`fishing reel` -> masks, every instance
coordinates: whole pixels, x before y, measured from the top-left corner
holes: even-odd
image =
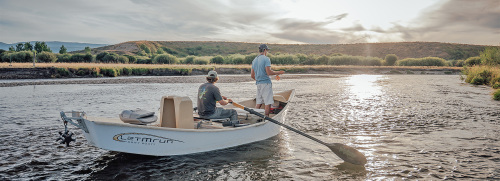
[[[72,139],[73,133],[69,132],[69,130],[67,128],[67,121],[64,121],[65,130],[63,134],[63,132],[59,132],[60,137],[55,140],[57,141],[61,141],[58,143],[62,144],[66,144],[67,147],[69,147],[69,145],[72,141],[76,141],[73,137]]]

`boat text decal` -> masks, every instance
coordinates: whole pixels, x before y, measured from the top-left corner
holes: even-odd
[[[176,142],[180,142],[183,143],[183,141],[163,137],[149,134],[141,133],[120,133],[122,134],[118,134],[113,137],[113,140],[117,141],[122,142],[137,144],[149,145],[164,144],[168,144],[168,143],[172,144]]]

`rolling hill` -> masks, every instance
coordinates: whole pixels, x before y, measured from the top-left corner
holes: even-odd
[[[294,54],[301,53],[306,55],[311,54],[321,55],[342,54],[361,56],[370,56],[383,58],[388,54],[395,54],[400,58],[440,57],[446,59],[465,59],[472,56],[478,56],[480,51],[488,46],[480,45],[458,44],[434,42],[395,42],[393,43],[368,43],[346,44],[268,44],[271,49],[271,53],[287,53]],[[189,55],[202,56],[227,55],[230,54],[248,54],[258,52],[258,43],[229,42],[195,41],[130,41],[122,43],[95,48],[92,49],[92,53],[95,54],[103,51],[134,55],[141,50],[140,45],[147,46],[151,52],[155,52],[160,48],[171,54],[178,56],[185,56]]]

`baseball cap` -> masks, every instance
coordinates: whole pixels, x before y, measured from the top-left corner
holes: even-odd
[[[266,44],[262,44],[259,46],[259,50],[261,50],[265,49],[270,50],[270,49]]]
[[[218,76],[216,71],[215,70],[211,70],[210,72],[209,70],[207,77],[212,78],[217,78]]]

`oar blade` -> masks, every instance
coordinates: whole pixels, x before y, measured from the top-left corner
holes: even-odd
[[[346,162],[351,163],[357,165],[364,165],[367,163],[367,159],[366,158],[362,153],[355,149],[346,145],[338,143],[332,143],[326,145],[339,157]]]

